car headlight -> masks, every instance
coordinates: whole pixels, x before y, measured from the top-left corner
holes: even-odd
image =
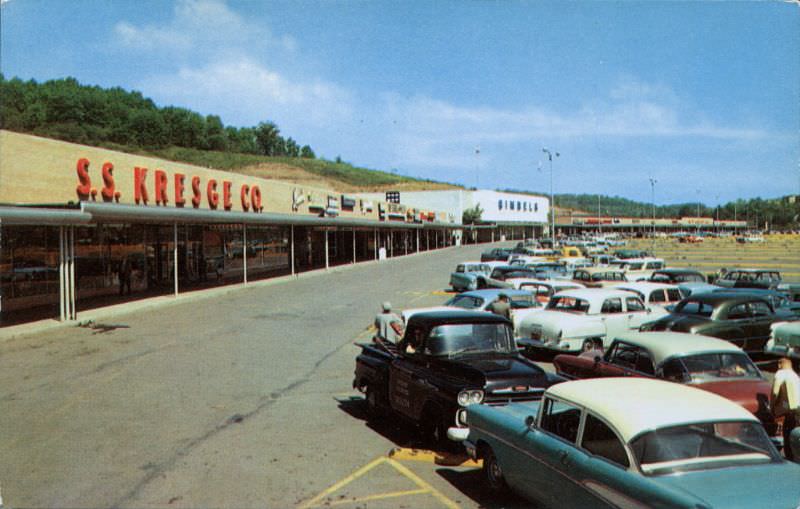
[[[474,404],[478,404],[482,402],[484,397],[484,390],[463,390],[459,392],[457,399],[459,405],[465,407]]]

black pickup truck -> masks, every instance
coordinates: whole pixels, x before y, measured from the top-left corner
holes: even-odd
[[[403,339],[396,345],[382,343],[360,344],[362,351],[357,358],[353,386],[364,393],[370,416],[377,416],[389,413],[400,416],[417,425],[425,437],[443,444],[449,426],[465,427],[466,406],[479,403],[495,405],[539,399],[546,388],[564,379],[557,375],[549,373],[518,353],[510,322],[503,317],[485,312],[437,311],[414,314],[408,321]]]

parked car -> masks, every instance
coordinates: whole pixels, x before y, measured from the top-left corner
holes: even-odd
[[[694,235],[690,234],[691,235],[687,235],[679,237],[679,242],[682,243],[701,243],[705,240],[702,236],[698,235]]]
[[[598,267],[587,267],[589,268],[576,269],[573,273],[573,281],[581,284],[589,288],[601,288],[610,287],[628,281],[624,271],[622,270],[609,267],[602,268]]]
[[[498,300],[500,294],[504,292],[509,298],[512,321],[515,327],[520,324],[522,319],[532,312],[538,312],[544,309],[543,305],[536,300],[532,292],[528,290],[502,289],[481,289],[462,293],[453,297],[440,306],[421,308],[414,308],[403,310],[401,314],[403,321],[407,323],[412,316],[420,312],[443,311],[467,312],[474,311],[488,312],[489,306]]]
[[[702,283],[706,283],[706,278],[701,272],[692,269],[678,268],[664,268],[654,271],[648,279],[649,281],[662,283],[673,284],[692,282]]]
[[[773,324],[771,328],[771,334],[764,351],[770,354],[788,357],[800,362],[800,321],[794,321],[792,322],[778,322]]]
[[[613,255],[619,259],[627,259],[642,258],[646,257],[651,256],[650,252],[644,250],[632,249],[623,249],[623,250],[614,251]]]
[[[761,353],[769,336],[771,324],[781,320],[766,299],[742,292],[713,292],[693,295],[676,304],[673,312],[655,321],[644,324],[641,331],[672,331],[706,335],[730,341],[749,353]]]
[[[768,269],[731,269],[726,272],[720,277],[711,282],[721,287],[730,288],[753,288],[776,289],[781,282],[781,276],[779,271]]]
[[[491,268],[488,264],[479,262],[463,262],[458,264],[455,270],[450,277],[450,286],[456,291],[474,290],[478,288],[478,276],[486,276],[491,272]]]
[[[607,267],[614,264],[614,263],[620,260],[613,255],[603,254],[594,254],[589,257],[593,265],[599,267]]]
[[[519,279],[536,280],[536,273],[519,266],[506,265],[494,267],[489,275],[479,277],[477,281],[478,288],[516,288],[514,280]]]
[[[493,248],[492,250],[486,251],[481,254],[481,262],[494,261],[507,261],[511,253],[511,249],[505,248]]]
[[[540,401],[496,407],[474,404],[465,410],[469,429],[453,430],[447,434],[454,440],[461,440],[470,456],[482,459],[485,483],[492,492],[502,493],[510,490],[535,503],[537,507],[560,508],[603,508],[636,507],[661,508],[751,508],[756,507],[795,508],[800,498],[800,466],[782,458],[756,418],[742,407],[716,394],[669,382],[642,378],[607,378],[566,382],[549,387]]]
[[[747,244],[748,243],[763,243],[765,240],[763,236],[755,234],[740,236],[736,238],[737,243]]]
[[[684,282],[682,283],[678,283],[677,285],[681,292],[686,297],[702,293],[712,292],[722,287],[707,283],[695,282]]]
[[[528,401],[539,399],[545,388],[562,380],[559,376],[547,373],[537,365],[520,355],[514,342],[510,321],[497,315],[486,313],[445,311],[415,314],[407,323],[404,336],[397,346],[383,343],[361,343],[362,352],[357,356],[353,386],[364,393],[370,416],[390,414],[417,426],[423,434],[437,442],[443,440],[450,426],[464,426],[463,408],[472,404],[500,404],[512,401]]]
[[[679,303],[684,297],[680,290],[676,285],[648,282],[632,282],[615,285],[614,288],[632,292],[639,296],[646,305],[653,309],[657,308],[666,311],[668,306]]]
[[[759,418],[771,436],[776,432],[776,425],[769,406],[770,383],[743,350],[726,341],[706,336],[668,332],[633,333],[620,334],[611,344],[602,356],[583,356],[557,355],[553,362],[557,373],[569,379],[629,376],[651,377],[684,384],[712,392],[736,402]]]
[[[625,271],[626,277],[629,281],[637,281],[649,279],[653,273],[657,270],[663,269],[665,264],[663,259],[651,257],[645,257],[647,258],[619,260],[611,264]]]
[[[518,344],[524,348],[528,354],[543,352],[576,354],[594,347],[607,347],[613,338],[623,333],[638,329],[645,322],[663,316],[666,312],[648,309],[638,296],[626,291],[615,289],[580,289],[564,291],[554,295],[549,301],[545,310],[529,316],[522,320],[516,329]]]
[[[718,291],[742,293],[759,296],[768,300],[776,314],[783,317],[788,320],[793,320],[800,319],[800,302],[792,302],[786,294],[777,290],[772,290],[753,288],[721,288],[713,291]]]
[[[548,279],[529,282],[524,282],[520,284],[520,289],[532,292],[536,300],[542,304],[546,304],[554,294],[567,290],[585,288],[583,285],[568,280]]]

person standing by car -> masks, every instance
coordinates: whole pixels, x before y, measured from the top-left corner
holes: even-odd
[[[792,368],[792,361],[787,357],[782,357],[779,361],[777,370],[774,376],[771,394],[771,405],[774,417],[784,417],[783,427],[784,449],[784,455],[789,460],[795,460],[791,444],[790,436],[800,420],[800,377]]]
[[[375,316],[374,325],[376,329],[375,340],[379,342],[385,341],[396,345],[403,334],[403,323],[400,317],[391,311],[391,302],[384,302],[382,305],[382,312]]]
[[[488,306],[487,310],[511,320],[511,310],[508,295],[504,293],[500,293],[497,300]]]

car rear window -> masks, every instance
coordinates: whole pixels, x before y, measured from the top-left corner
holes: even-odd
[[[680,314],[693,315],[708,317],[712,315],[714,307],[709,304],[694,300],[686,300],[676,306],[675,312]]]

